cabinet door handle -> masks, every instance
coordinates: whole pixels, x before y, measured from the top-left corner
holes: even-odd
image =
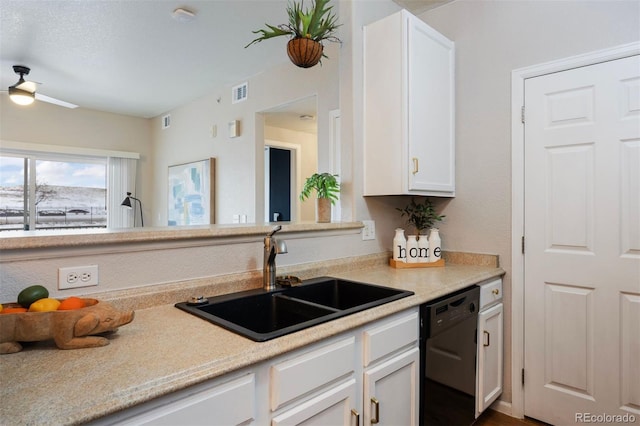
[[[418,173],[419,171],[419,161],[417,157],[413,157],[412,159],[413,165],[413,170],[412,172],[414,175]]]
[[[499,293],[499,289],[493,289],[492,292],[494,295],[498,295]]]
[[[353,417],[355,417],[355,426],[359,426],[360,424],[360,416],[358,411],[354,409],[351,409],[352,418]]]
[[[483,332],[486,337],[486,343],[483,342],[483,346],[486,347],[490,346],[490,334],[487,330],[483,331]]]
[[[371,420],[371,424],[375,424],[379,423],[379,417],[380,419],[379,410],[379,406],[380,406],[379,402],[376,397],[371,397],[371,402],[373,405],[375,409],[374,416],[372,416]]]

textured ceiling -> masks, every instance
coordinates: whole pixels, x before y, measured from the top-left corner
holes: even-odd
[[[17,82],[18,76],[13,73],[12,66],[16,64],[29,66],[32,70],[27,79],[43,83],[37,88],[39,93],[92,109],[142,117],[156,116],[223,86],[236,84],[266,68],[288,61],[283,49],[287,40],[283,37],[244,48],[254,37],[252,31],[263,27],[265,23],[286,23],[286,0],[160,0],[0,0],[0,87],[4,90]],[[443,3],[438,0],[397,0],[399,4],[417,13]],[[181,22],[172,18],[172,12],[179,7],[185,7],[195,12],[197,17],[191,22]]]

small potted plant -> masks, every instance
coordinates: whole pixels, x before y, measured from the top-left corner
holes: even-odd
[[[437,215],[430,199],[425,198],[423,203],[417,203],[413,197],[410,203],[402,209],[398,208],[396,210],[400,211],[402,217],[407,216],[407,223],[413,226],[419,235],[425,235],[429,229],[433,227],[435,223],[441,221],[446,215]]]
[[[248,44],[245,48],[267,39],[282,36],[287,36],[291,38],[287,45],[287,53],[292,62],[299,67],[308,68],[317,64],[324,55],[322,41],[341,42],[334,34],[338,26],[336,16],[331,10],[333,6],[328,6],[329,0],[314,0],[311,7],[303,9],[303,0],[299,2],[293,0],[287,7],[287,12],[289,19],[289,24],[271,25],[266,23],[267,29],[262,29],[252,32],[261,35]]]
[[[316,173],[306,179],[306,181],[299,197],[302,202],[311,196],[311,192],[315,190],[317,194],[317,222],[322,223],[327,223],[331,221],[331,206],[338,198],[340,185],[336,178],[339,175],[333,175],[329,173],[324,173],[320,174]]]
[[[432,227],[435,223],[442,220],[445,216],[436,214],[434,207],[429,199],[424,197],[424,203],[417,203],[413,197],[410,203],[402,209],[398,208],[396,209],[401,212],[401,216],[407,216],[407,223],[413,226],[420,236],[412,235],[407,236],[407,262],[414,263],[438,262],[441,258],[441,242],[438,229]],[[427,238],[427,230],[430,230],[429,236]]]

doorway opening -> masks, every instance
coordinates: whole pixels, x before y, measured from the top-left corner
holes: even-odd
[[[301,202],[298,197],[306,178],[317,172],[318,166],[317,96],[313,95],[293,102],[275,107],[260,113],[263,119],[264,163],[264,222],[289,221],[315,221],[315,200]]]
[[[265,222],[291,221],[292,213],[296,213],[295,190],[297,187],[297,161],[296,163],[297,151],[295,148],[287,148],[266,145],[265,150]]]

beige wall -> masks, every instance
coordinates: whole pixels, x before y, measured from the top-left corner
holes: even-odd
[[[264,200],[263,181],[264,165],[263,134],[260,123],[263,119],[259,112],[313,95],[317,95],[317,109],[319,166],[323,166],[328,161],[329,125],[329,111],[339,108],[338,59],[338,46],[328,43],[325,49],[330,59],[324,59],[322,65],[307,69],[298,68],[288,62],[271,69],[263,71],[248,79],[240,80],[171,111],[171,128],[161,130],[160,117],[152,119],[152,128],[154,148],[153,195],[153,226],[166,226],[167,174],[168,166],[212,157],[216,157],[216,223],[232,223],[234,214],[246,214],[250,223],[261,222],[264,216]],[[231,87],[248,81],[248,99],[235,104],[231,104]],[[227,126],[231,120],[240,120],[240,137],[229,138]],[[217,137],[211,138],[211,128],[217,125]]]
[[[36,102],[27,107],[21,107],[10,101],[8,96],[0,93],[0,140],[98,149],[136,152],[140,154],[136,194],[138,198],[145,200],[152,187],[146,177],[151,173],[152,150],[150,122],[146,119],[80,108],[70,109],[41,102]]]
[[[43,102],[36,102],[26,107],[19,106],[10,101],[8,96],[0,94],[0,139],[33,143],[113,150],[139,152],[143,156],[148,157],[151,146],[150,139],[149,124],[147,119],[91,110],[83,108],[69,109]]]
[[[511,401],[511,305],[510,301],[511,271],[511,71],[516,69],[640,40],[640,1],[508,1],[458,0],[421,15],[422,19],[456,43],[456,114],[457,196],[443,207],[447,222],[441,228],[445,249],[499,254],[501,265],[507,272],[505,281],[506,311],[506,336],[505,393],[502,398]]]

